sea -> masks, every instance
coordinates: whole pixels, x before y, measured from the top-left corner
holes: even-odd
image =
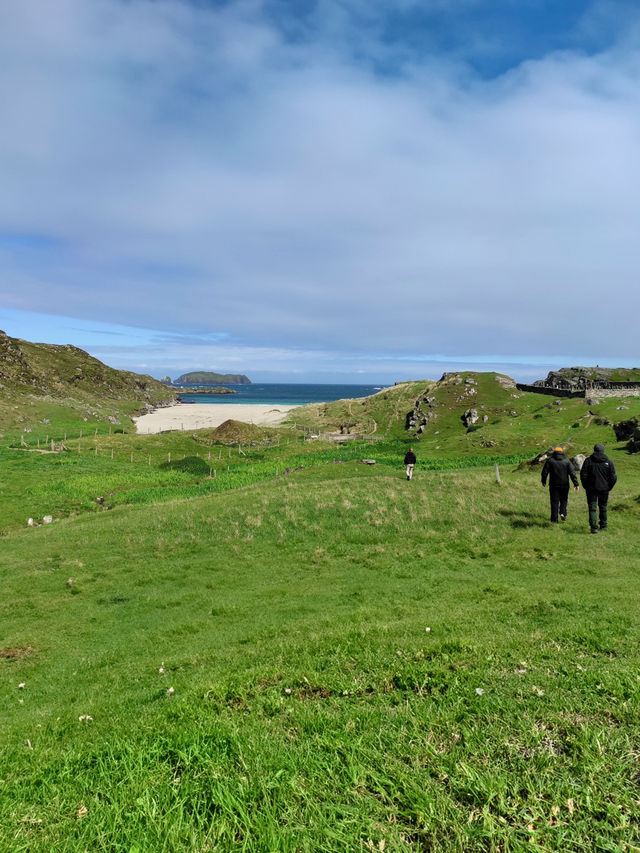
[[[293,383],[289,384],[271,383],[253,383],[249,385],[233,385],[223,386],[238,392],[234,394],[198,394],[180,393],[181,402],[201,404],[246,404],[287,405],[298,406],[316,402],[329,402],[346,398],[356,398],[373,395],[387,386],[381,385],[337,384],[313,384]]]

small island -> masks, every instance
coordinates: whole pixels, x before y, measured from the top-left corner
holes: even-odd
[[[251,380],[245,375],[241,374],[222,374],[214,372],[204,371],[194,371],[182,375],[173,381],[172,386],[188,386],[192,385],[203,386],[240,385],[246,385],[251,384]]]

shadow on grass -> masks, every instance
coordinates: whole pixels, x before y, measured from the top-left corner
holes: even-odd
[[[162,463],[159,467],[163,470],[172,470],[186,472],[195,475],[202,476],[209,475],[210,467],[205,460],[197,456],[191,456],[175,461]]]
[[[513,528],[518,529],[524,529],[537,527],[540,528],[548,528],[550,522],[541,520],[539,515],[524,511],[518,512],[511,510],[498,510],[499,514],[503,516],[509,520]]]

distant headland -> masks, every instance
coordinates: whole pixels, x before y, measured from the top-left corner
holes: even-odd
[[[183,374],[172,381],[170,377],[165,377],[161,380],[163,384],[175,386],[186,386],[190,385],[205,386],[236,385],[247,385],[251,384],[251,380],[245,375],[241,374],[221,374],[216,372],[206,371],[194,371]]]

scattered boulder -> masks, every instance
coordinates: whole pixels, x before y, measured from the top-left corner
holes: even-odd
[[[553,446],[546,449],[548,450],[543,451],[535,456],[534,458],[527,463],[530,466],[532,466],[544,463],[553,453]]]
[[[374,465],[376,464],[376,460],[372,459],[362,459],[359,461],[363,464],[370,465]]]
[[[52,523],[53,519],[54,518],[50,515],[45,515],[43,518],[43,523],[46,524]]]
[[[489,420],[489,416],[485,414],[484,414],[482,418],[483,423],[487,423]]]
[[[635,417],[628,420],[621,421],[613,425],[614,432],[618,441],[622,441],[630,439],[634,433],[640,426],[640,422],[637,417]]]
[[[571,462],[572,462],[577,471],[580,471],[587,457],[583,454],[577,454],[571,458]]]
[[[468,427],[476,424],[479,419],[479,415],[476,409],[467,409],[461,417],[461,418],[465,427],[469,428]]]

